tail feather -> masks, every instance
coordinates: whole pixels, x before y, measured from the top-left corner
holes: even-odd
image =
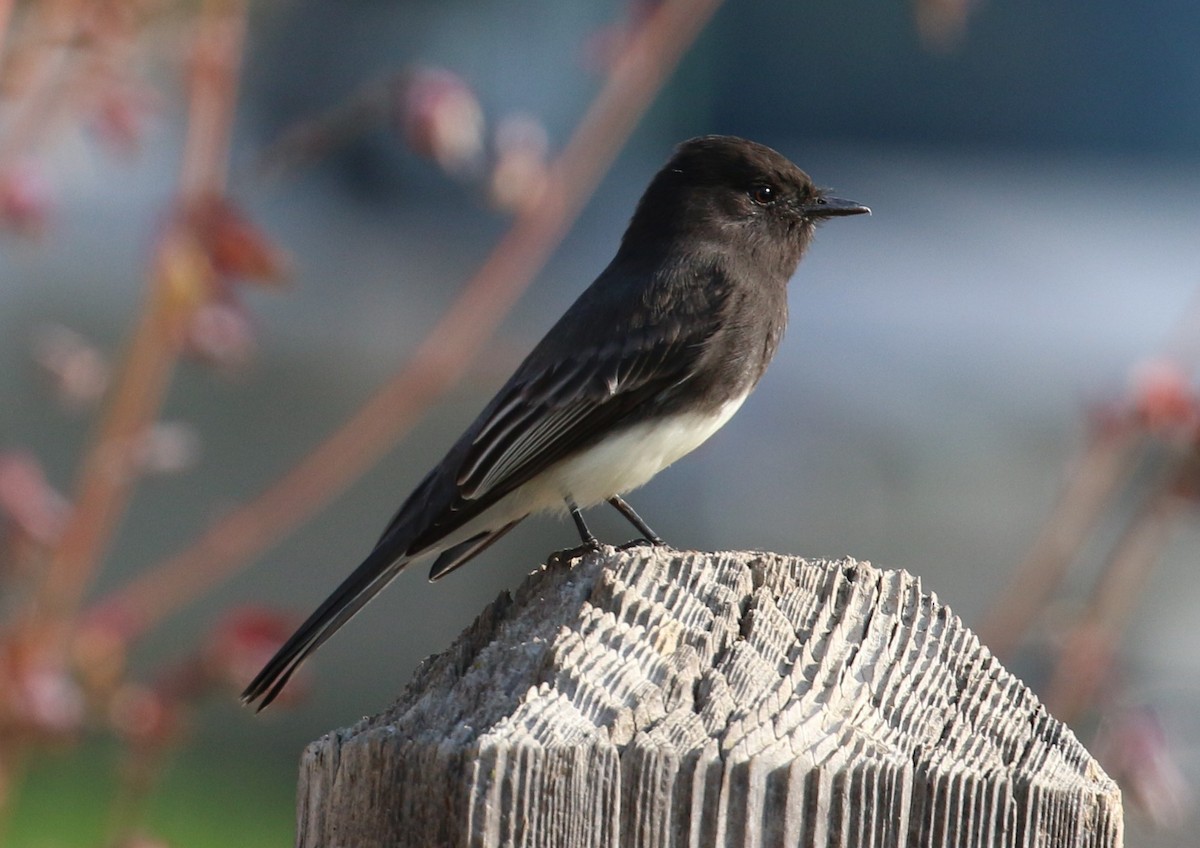
[[[506,534],[521,521],[523,516],[494,530],[485,531],[445,550],[437,558],[431,567],[428,579],[432,582],[438,580],[467,562],[488,548]]]
[[[244,704],[251,704],[258,700],[256,711],[261,711],[275,699],[303,660],[327,640],[389,583],[408,563],[408,557],[396,557],[392,546],[380,545],[356,568],[283,645],[247,687],[240,698]]]

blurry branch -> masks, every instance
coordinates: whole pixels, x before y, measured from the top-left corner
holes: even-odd
[[[100,3],[87,0],[50,0],[30,5],[19,30],[30,33],[24,40],[14,39],[10,53],[19,54],[18,71],[9,70],[8,84],[19,97],[13,97],[16,104],[0,138],[0,169],[10,168],[23,157],[36,153],[62,122],[86,112],[98,93],[111,82],[114,71],[135,40],[141,11],[134,1]],[[4,38],[12,12],[11,0],[0,0],[0,50],[5,48]]]
[[[178,353],[193,290],[202,287],[211,271],[191,236],[174,226],[161,241],[138,324],[124,357],[101,421],[86,452],[74,491],[67,524],[49,560],[39,595],[38,614],[46,625],[64,625],[71,620],[112,534],[125,509],[137,475],[136,450],[162,403]]]
[[[197,205],[224,194],[227,180],[229,155],[246,23],[245,0],[205,0],[190,75],[192,90],[180,180],[180,200],[188,214],[197,214]]]
[[[481,166],[485,120],[482,108],[474,92],[459,76],[444,68],[420,65],[405,69],[367,85],[334,109],[293,126],[259,157],[260,169],[268,179],[279,178],[300,167],[311,164],[369,130],[382,125],[403,136],[407,147],[414,152],[437,163],[446,174],[458,177],[478,177],[487,170]]]
[[[66,0],[36,4],[28,13],[39,20],[28,28],[38,33],[44,43],[39,45],[40,49],[28,51],[31,55],[17,83],[21,96],[0,137],[0,169],[10,168],[15,161],[32,150],[43,133],[48,130],[63,104],[72,65],[73,47],[82,31],[88,16],[78,3]],[[11,15],[11,5],[6,3],[3,17],[6,25]]]
[[[398,77],[377,81],[362,88],[353,96],[335,108],[313,120],[303,122],[285,131],[279,140],[270,145],[259,157],[260,166],[265,176],[270,179],[279,178],[296,169],[314,162],[358,136],[368,128],[380,123],[390,114],[392,108],[391,99],[395,89],[403,85],[403,71]]]
[[[155,99],[142,77],[138,59],[155,15],[167,13],[169,4],[148,3],[143,0],[45,0],[23,4],[18,14],[10,0],[0,0],[0,95],[4,107],[0,114],[0,230],[27,236],[43,234],[52,204],[52,191],[43,171],[56,139],[69,130],[86,129],[108,146],[128,152],[137,148],[145,115]]]
[[[1140,429],[1127,422],[1093,421],[1082,454],[1070,471],[1057,501],[1026,558],[1013,573],[1010,581],[993,603],[978,629],[982,641],[1002,660],[1008,660],[1065,577],[1070,565],[1133,464],[1135,449],[1146,440]]]
[[[71,642],[83,598],[128,503],[134,485],[146,461],[146,445],[184,345],[188,322],[198,307],[219,293],[230,254],[240,258],[243,269],[262,257],[245,246],[254,239],[231,239],[230,214],[216,215],[223,227],[214,226],[214,209],[222,213],[229,142],[245,17],[244,0],[206,0],[196,13],[194,50],[190,81],[187,143],[173,214],[157,241],[138,315],[100,417],[85,447],[69,507],[60,510],[38,475],[9,465],[4,477],[19,508],[6,510],[36,547],[25,546],[30,566],[22,570],[30,603],[15,607],[0,636],[0,828],[30,752],[41,742],[70,739],[82,729],[89,710],[99,709],[120,671],[113,662],[87,664],[83,659],[95,646]],[[28,6],[21,19],[23,40],[11,49],[3,71],[12,103],[0,132],[0,223],[22,231],[40,220],[44,207],[28,189],[29,172],[22,158],[37,153],[63,121],[89,115],[102,93],[127,71],[144,3],[50,0]],[[230,241],[241,248],[231,254]]]
[[[611,67],[609,77],[561,155],[551,166],[545,186],[532,201],[521,206],[509,231],[406,363],[355,415],[288,473],[253,500],[216,522],[193,544],[97,604],[90,619],[101,628],[116,628],[127,637],[136,636],[206,589],[222,581],[301,524],[350,485],[410,429],[422,412],[460,377],[560,241],[645,110],[689,46],[718,7],[721,0],[666,0],[648,17]]]
[[[1179,747],[1152,707],[1136,704],[1118,705],[1105,716],[1094,743],[1089,746],[1109,775],[1119,782],[1127,808],[1135,809],[1157,828],[1181,829],[1192,816],[1195,794],[1179,764]],[[1171,844],[1193,844],[1185,839]]]
[[[126,507],[137,476],[136,447],[157,416],[182,347],[187,317],[214,287],[215,273],[207,247],[196,227],[196,217],[207,204],[224,192],[230,130],[236,95],[236,81],[240,63],[245,10],[242,0],[207,0],[200,13],[192,73],[187,135],[176,213],[159,242],[139,318],[98,425],[85,452],[65,528],[51,555],[38,596],[38,622],[51,630],[34,636],[51,642],[40,647],[61,653],[65,636],[98,563]]]
[[[1084,711],[1096,703],[1098,694],[1109,680],[1119,640],[1133,613],[1149,578],[1183,509],[1190,505],[1182,487],[1191,485],[1195,476],[1197,459],[1194,454],[1186,461],[1183,473],[1160,485],[1129,523],[1115,547],[1082,616],[1070,627],[1058,656],[1045,698],[1046,705],[1057,718],[1070,723],[1078,720]]]
[[[3,59],[4,51],[13,10],[14,0],[0,0],[0,59]]]

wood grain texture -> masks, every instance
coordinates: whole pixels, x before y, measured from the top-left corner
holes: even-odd
[[[657,549],[605,550],[573,562],[550,565],[527,578],[513,599],[502,595],[448,650],[425,661],[391,710],[310,744],[300,766],[298,846],[526,846],[530,848],[749,846],[1069,846],[1111,848],[1123,844],[1119,790],[1066,727],[1052,718],[1024,685],[1001,666],[969,630],[912,576],[852,561],[812,561],[761,553],[698,553]]]

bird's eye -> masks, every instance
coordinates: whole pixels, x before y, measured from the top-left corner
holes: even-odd
[[[775,190],[771,185],[761,184],[753,187],[750,191],[750,196],[753,201],[760,205],[768,205],[774,202],[776,198],[776,194]]]

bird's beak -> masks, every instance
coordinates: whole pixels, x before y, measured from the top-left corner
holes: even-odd
[[[870,208],[854,201],[828,196],[823,196],[816,199],[802,207],[805,216],[811,218],[823,218],[871,213]]]

